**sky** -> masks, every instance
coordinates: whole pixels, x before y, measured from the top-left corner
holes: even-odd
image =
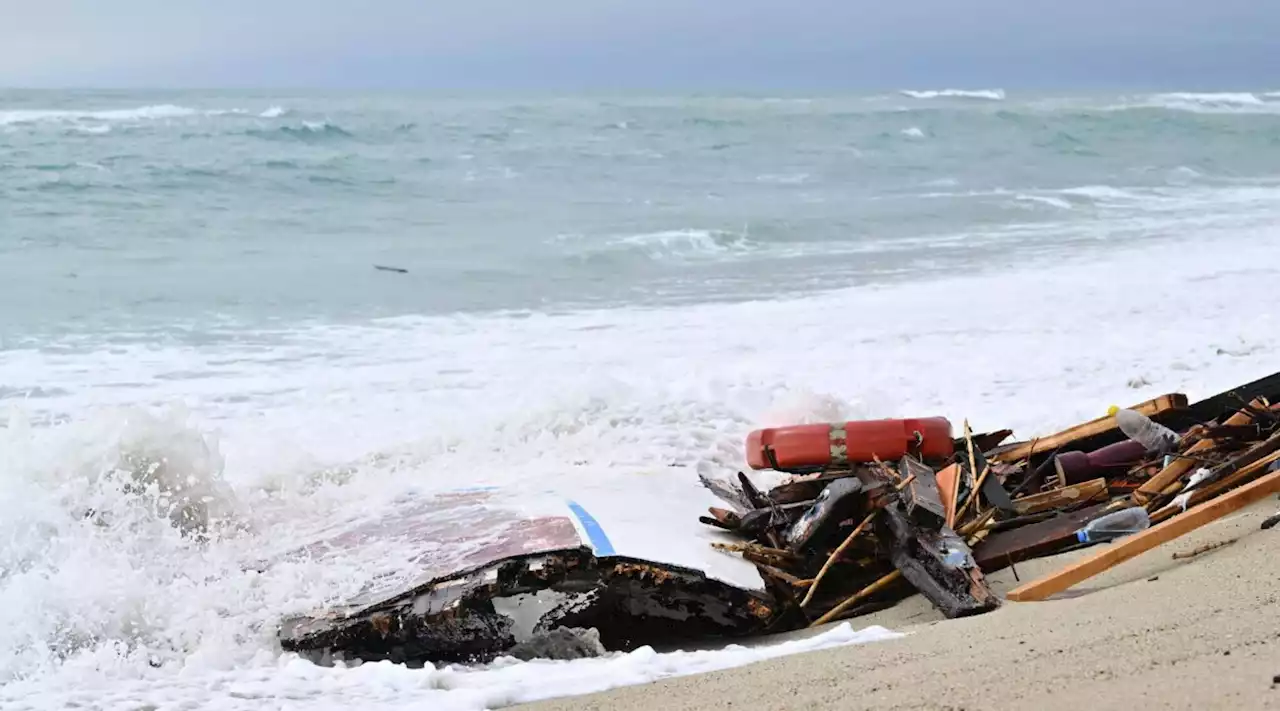
[[[1280,27],[1280,2],[1269,0],[465,0],[79,0],[0,0],[0,87],[284,87],[498,89],[859,88],[1036,88],[1133,86],[1194,89],[1279,88],[1280,52],[1273,50]]]

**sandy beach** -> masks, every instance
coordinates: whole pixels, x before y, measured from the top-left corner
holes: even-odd
[[[875,623],[908,634],[900,639],[781,658],[731,670],[530,705],[521,708],[551,710],[856,708],[861,709],[1280,709],[1280,658],[1280,573],[1274,564],[1280,549],[1280,528],[1262,532],[1260,522],[1277,509],[1277,500],[1271,498],[1142,555],[1043,603],[1005,603],[999,611],[979,617],[946,621],[917,595],[889,610],[852,621],[856,629]],[[1024,582],[1086,554],[1079,551],[1016,566]],[[1173,554],[1232,539],[1237,541],[1189,559],[1175,560]],[[1011,570],[991,575],[994,588],[1002,594],[1017,585]]]

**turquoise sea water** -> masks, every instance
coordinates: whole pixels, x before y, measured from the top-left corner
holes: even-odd
[[[0,347],[71,334],[207,337],[273,322],[356,320],[370,317],[758,298],[1024,262],[1042,254],[1072,254],[1164,238],[1190,220],[1231,223],[1272,217],[1280,176],[1280,97],[1266,94],[1051,96],[982,91],[826,97],[703,97],[459,98],[396,94],[0,93]],[[374,264],[406,268],[408,274],[375,270]]]

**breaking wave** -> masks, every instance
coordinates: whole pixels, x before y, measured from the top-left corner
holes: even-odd
[[[203,116],[214,116],[242,114],[247,113],[240,109],[204,110],[168,104],[151,105],[128,109],[96,110],[57,110],[27,109],[0,111],[0,125],[31,124],[53,122],[75,122],[87,120],[123,122],[157,120]]]
[[[1172,92],[1125,98],[1120,104],[1107,107],[1112,110],[1139,109],[1161,109],[1199,113],[1267,113],[1280,112],[1280,93],[1218,92]]]
[[[1029,194],[1019,194],[1015,196],[1015,200],[1020,202],[1044,205],[1060,209],[1072,209],[1072,204],[1068,201],[1062,198],[1057,197]]]
[[[272,106],[262,112],[259,116],[261,118],[279,118],[288,114],[289,110],[280,106]]]
[[[1006,96],[1004,89],[975,90],[947,89],[941,90],[901,90],[901,94],[908,97],[918,99],[957,98],[962,99],[973,99],[995,101],[1005,100]]]
[[[656,261],[677,261],[702,259],[744,254],[759,250],[759,246],[748,239],[744,233],[721,230],[691,229],[682,229],[621,236],[606,241],[605,249],[609,251],[623,250],[640,252]]]
[[[913,126],[902,130],[901,134],[910,138],[924,138],[925,134],[923,130],[918,127]]]

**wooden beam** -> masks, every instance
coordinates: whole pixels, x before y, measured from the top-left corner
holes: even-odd
[[[1013,501],[1014,508],[1018,516],[1029,515],[1045,511],[1064,508],[1069,506],[1087,502],[1106,495],[1109,486],[1104,478],[1098,478],[1093,480],[1020,498]]]
[[[1143,483],[1134,494],[1134,500],[1144,504],[1162,493],[1165,488],[1199,465],[1195,455],[1203,453],[1214,448],[1217,443],[1211,439],[1203,439],[1190,447],[1155,476]],[[1249,424],[1253,419],[1253,415],[1246,410],[1242,410],[1229,417],[1224,424],[1231,426]],[[1265,402],[1256,399],[1251,405],[1261,408],[1265,407]]]
[[[1280,470],[1267,475],[1251,483],[1155,526],[1123,539],[1055,573],[1025,584],[1008,593],[1007,598],[1016,601],[1036,601],[1043,600],[1145,552],[1280,491]]]
[[[992,459],[1002,462],[1013,462],[1030,458],[1033,454],[1051,451],[1081,440],[1117,429],[1115,418],[1108,415],[1075,426],[1053,435],[1015,444],[1000,448],[992,454]],[[1176,393],[1163,395],[1159,397],[1133,406],[1129,408],[1148,416],[1152,417],[1171,410],[1183,409],[1187,408],[1187,397],[1182,394]]]

